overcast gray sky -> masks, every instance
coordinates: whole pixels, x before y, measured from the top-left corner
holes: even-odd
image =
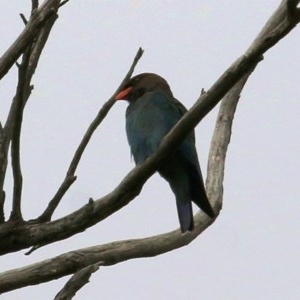
[[[226,165],[223,209],[217,221],[189,246],[155,258],[134,260],[110,267],[104,267],[92,276],[90,282],[74,299],[208,299],[300,299],[300,278],[299,239],[300,235],[299,200],[300,151],[299,132],[300,88],[299,84],[300,52],[299,29],[296,29],[270,51],[251,77],[243,92],[236,116]],[[26,108],[22,141],[24,188],[23,212],[26,220],[39,215],[62,181],[73,153],[85,130],[101,106],[114,91],[128,69],[139,46],[146,50],[134,73],[155,72],[167,79],[175,96],[189,108],[200,94],[201,88],[208,89],[227,67],[246,50],[268,18],[279,4],[280,0],[252,1],[221,1],[141,1],[79,1],[71,0],[61,10],[33,80],[35,88]],[[155,174],[146,184],[141,194],[125,208],[87,231],[72,238],[40,249],[28,257],[22,252],[0,257],[0,271],[27,265],[75,249],[117,240],[149,236],[171,230],[178,227],[174,197],[164,179]],[[112,190],[135,164],[131,161],[124,128],[126,102],[119,102],[113,108],[93,138],[81,162],[77,173],[78,178],[54,216],[59,217],[84,205],[90,197],[97,198]],[[6,50],[23,28],[19,13],[29,14],[30,5],[29,1],[0,1],[1,54]],[[1,299],[52,299],[66,281],[68,277],[39,286],[26,288],[3,295]],[[205,175],[208,150],[215,119],[216,109],[196,128],[197,146],[203,171]],[[15,90],[16,72],[15,67],[0,84],[0,119],[4,120]],[[11,177],[6,180],[7,200],[11,195]],[[6,202],[6,215],[10,210],[9,201]]]

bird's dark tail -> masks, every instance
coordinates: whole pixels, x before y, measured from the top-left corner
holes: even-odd
[[[193,213],[192,208],[192,204],[190,200],[186,201],[186,198],[184,202],[179,200],[180,199],[176,199],[177,210],[180,224],[181,229],[182,233],[186,232],[187,231],[192,231],[194,228]]]
[[[197,189],[197,193],[195,193],[192,197],[193,202],[205,213],[210,217],[213,218],[215,218],[215,214],[209,201],[205,190],[204,185],[202,186],[198,186]]]
[[[201,173],[200,168],[197,171],[195,168],[191,167],[189,169],[190,189],[190,193],[192,201],[205,213],[211,218],[215,218],[215,214],[209,201],[207,196],[205,187]]]

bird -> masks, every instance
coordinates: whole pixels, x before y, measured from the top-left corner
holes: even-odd
[[[136,165],[142,164],[149,156],[155,152],[164,137],[182,117],[187,111],[184,105],[174,97],[167,81],[162,77],[153,73],[142,73],[131,78],[121,91],[116,95],[115,100],[127,100],[129,104],[126,111],[126,129],[127,139]],[[178,216],[181,230],[182,233],[194,230],[194,225],[192,203],[193,202],[205,213],[210,217],[214,218],[215,214],[207,196],[198,158],[195,142],[195,135],[194,129],[164,161],[158,169],[158,173],[169,183],[171,189],[175,196]]]

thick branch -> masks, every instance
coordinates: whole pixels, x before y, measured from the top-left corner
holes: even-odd
[[[192,234],[190,233],[182,235],[178,229],[177,231],[149,238],[133,240],[121,241],[74,251],[25,267],[5,272],[0,275],[0,293],[19,288],[27,285],[36,284],[61,277],[65,275],[72,274],[86,266],[101,262],[101,265],[111,265],[133,258],[154,256],[174,249],[178,247],[178,240],[182,246],[186,244]]]

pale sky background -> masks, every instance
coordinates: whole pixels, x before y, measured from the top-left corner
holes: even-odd
[[[243,92],[236,116],[226,165],[223,209],[217,221],[189,246],[154,258],[137,259],[110,267],[104,267],[91,277],[90,283],[77,294],[75,299],[150,299],[163,300],[204,299],[208,300],[227,299],[300,299],[300,236],[299,199],[300,153],[299,132],[300,90],[299,82],[300,54],[299,31],[298,27],[269,52],[249,80]],[[145,1],[79,1],[71,0],[61,10],[33,80],[34,90],[25,111],[22,145],[24,185],[23,198],[23,212],[26,219],[35,218],[40,214],[61,183],[75,149],[88,125],[102,105],[114,91],[127,71],[139,46],[146,50],[134,73],[155,72],[167,79],[175,96],[189,108],[200,94],[201,88],[208,89],[227,67],[245,51],[280,2],[279,0],[254,1],[250,0],[234,1]],[[26,250],[0,257],[0,271],[23,266],[76,249],[123,239],[144,237],[168,231],[178,227],[174,197],[165,181],[156,174],[146,183],[141,194],[125,208],[92,228],[67,240],[41,248],[28,257],[24,255]],[[60,217],[77,209],[87,203],[89,197],[98,198],[111,191],[133,167],[125,132],[125,116],[126,102],[118,102],[94,136],[84,155],[77,172],[78,179],[60,205],[54,217]],[[1,54],[6,50],[24,27],[18,14],[22,12],[28,17],[31,1],[0,1]],[[69,278],[65,278],[37,286],[25,288],[0,296],[4,300],[27,299],[52,299]],[[215,118],[216,109],[196,129],[198,151],[203,171],[205,175],[208,151]],[[16,66],[2,81],[0,87],[0,118],[3,122],[15,91],[16,79]],[[6,215],[10,213],[11,173],[6,179],[7,202]]]

